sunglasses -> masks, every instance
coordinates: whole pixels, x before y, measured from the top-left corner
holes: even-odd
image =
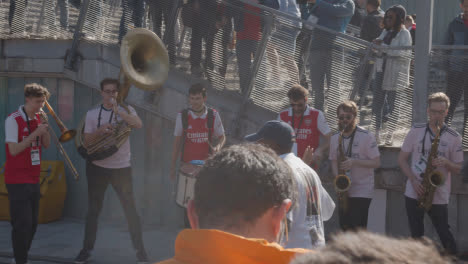
[[[338,116],[339,120],[341,120],[341,121],[345,119],[347,120],[351,120],[353,117],[353,115],[342,115]]]
[[[303,103],[291,103],[290,106],[293,107],[304,107],[305,104]]]

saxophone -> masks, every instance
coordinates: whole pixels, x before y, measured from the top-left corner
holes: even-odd
[[[424,209],[426,212],[430,210],[433,200],[436,188],[444,184],[445,180],[444,175],[440,171],[436,171],[436,167],[432,165],[433,159],[437,158],[438,152],[438,148],[440,140],[440,128],[437,123],[436,126],[437,130],[436,135],[431,145],[431,149],[428,156],[427,165],[425,171],[421,174],[422,180],[422,185],[424,190],[423,194],[419,197],[418,202],[419,207]]]
[[[340,164],[347,159],[343,149],[343,131],[341,131],[339,137],[338,150],[339,148],[338,167],[338,174],[334,180],[334,185],[338,196],[338,200],[340,207],[343,212],[347,211],[348,201],[348,196],[347,192],[350,187],[351,183],[350,178],[346,175],[346,171],[341,168]]]

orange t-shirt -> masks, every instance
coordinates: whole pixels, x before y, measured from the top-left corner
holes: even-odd
[[[303,249],[285,249],[275,243],[270,243],[263,239],[251,239],[217,230],[196,229],[198,230],[186,229],[179,233],[175,243],[175,256],[171,259],[158,263],[161,264],[181,264],[192,263],[215,264],[223,263],[224,264],[258,264],[262,263],[275,264],[288,264],[295,258],[297,254],[303,254],[311,251]]]

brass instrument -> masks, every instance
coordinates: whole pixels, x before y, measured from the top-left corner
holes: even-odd
[[[119,92],[116,100],[118,105],[120,105],[129,113],[128,107],[123,102],[127,96],[131,85],[144,90],[155,90],[162,86],[168,77],[169,67],[169,59],[167,51],[164,44],[158,36],[152,31],[142,28],[135,28],[127,33],[123,39],[120,50],[121,68],[119,75],[119,79],[121,83]],[[84,132],[85,120],[83,119],[79,125],[78,134],[75,141],[77,149],[81,156],[90,161],[103,159],[114,154],[129,137],[131,129],[126,122],[117,122],[117,117],[114,115],[116,121],[113,125],[113,133],[101,136],[90,142],[85,146],[84,141]]]
[[[75,130],[69,130],[58,117],[53,109],[47,101],[45,101],[45,105],[48,110],[50,115],[54,118],[61,132],[60,138],[59,136],[58,138],[54,131],[50,125],[49,120],[47,115],[44,111],[40,111],[39,114],[40,118],[48,124],[48,130],[51,137],[58,149],[61,154],[63,155],[65,164],[73,175],[75,180],[79,180],[79,175],[76,169],[72,163],[63,146],[60,142],[66,142],[70,140],[75,136],[76,132]]]
[[[346,175],[346,171],[342,169],[340,164],[347,159],[343,149],[343,130],[339,135],[339,141],[338,146],[339,150],[338,165],[338,175],[335,177],[334,182],[335,189],[338,195],[338,199],[340,206],[339,208],[343,211],[347,211],[348,203],[348,196],[347,192],[351,186],[351,182],[350,178]]]
[[[426,212],[429,211],[432,206],[432,204],[436,188],[444,184],[445,180],[445,176],[441,172],[436,170],[436,167],[432,165],[433,159],[437,158],[438,152],[438,148],[440,140],[440,134],[441,130],[438,124],[435,125],[437,130],[436,135],[431,145],[431,149],[429,153],[425,171],[421,175],[422,179],[422,185],[424,190],[423,194],[419,197],[418,202],[419,207],[424,209]]]

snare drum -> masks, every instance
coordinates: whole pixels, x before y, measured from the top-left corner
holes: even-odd
[[[181,206],[186,208],[189,200],[194,199],[194,186],[196,181],[196,177],[201,168],[201,166],[188,163],[181,163],[179,171],[177,186],[176,203]]]

